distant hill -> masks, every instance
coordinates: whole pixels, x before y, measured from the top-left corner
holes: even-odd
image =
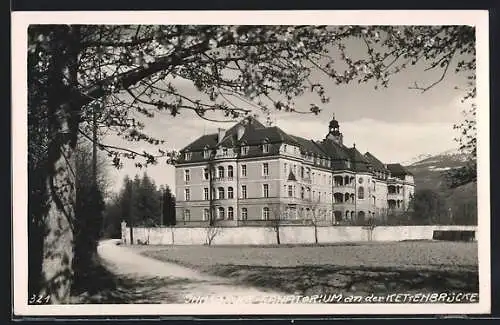
[[[446,201],[449,207],[452,208],[453,214],[456,221],[465,220],[468,222],[477,218],[477,188],[476,183],[471,183],[452,189],[448,188],[443,174],[448,170],[461,167],[465,165],[467,161],[467,156],[454,150],[450,150],[436,155],[423,154],[418,156],[414,159],[401,163],[414,175],[417,192],[420,189],[431,189],[439,193]]]
[[[437,190],[445,190],[445,185],[443,174],[448,170],[464,166],[467,161],[467,156],[454,150],[450,150],[436,155],[423,154],[418,156],[412,161],[401,163],[414,175],[417,188],[427,188]]]

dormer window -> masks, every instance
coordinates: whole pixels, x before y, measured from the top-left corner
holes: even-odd
[[[210,150],[206,147],[205,147],[203,152],[203,156],[205,160],[206,159],[210,158]]]
[[[266,140],[262,146],[262,149],[263,153],[269,153],[269,142],[268,144]]]
[[[287,150],[287,144],[284,144],[283,147],[283,152],[285,152],[286,154]]]
[[[241,148],[241,155],[247,155],[249,150],[249,147],[248,146],[244,144]]]
[[[184,158],[186,161],[191,160],[192,156],[192,153],[190,152],[185,152],[184,154]]]
[[[228,154],[228,149],[227,148],[223,148],[222,151],[223,156],[227,156]]]

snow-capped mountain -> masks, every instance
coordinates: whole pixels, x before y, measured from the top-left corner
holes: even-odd
[[[419,155],[414,157],[406,161],[400,163],[404,166],[409,166],[417,162],[421,161],[430,157],[432,157],[432,154],[421,154]]]
[[[434,155],[419,155],[420,159],[415,159],[411,164],[406,165],[406,169],[410,171],[414,176],[416,188],[416,191],[428,189],[432,190],[445,200],[446,206],[451,209],[455,222],[477,222],[477,184],[472,182],[460,186],[455,188],[450,188],[447,183],[445,175],[447,171],[464,166],[468,161],[467,155],[461,153],[456,150],[450,150]]]
[[[460,152],[455,149],[452,149],[435,155],[425,154],[420,155],[406,162],[402,163],[408,170],[414,174],[416,186],[420,188],[428,188],[439,189],[444,183],[443,173],[454,168],[459,168],[465,165],[468,159],[467,155]]]

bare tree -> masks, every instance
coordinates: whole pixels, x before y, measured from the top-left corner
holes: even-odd
[[[168,226],[170,230],[171,234],[171,244],[174,245],[175,245],[175,225],[172,225]]]
[[[280,230],[284,220],[283,207],[281,204],[277,203],[278,204],[272,204],[270,208],[269,209],[269,215],[268,224],[271,231],[275,232],[276,236],[276,242],[279,246],[281,243],[280,234]]]
[[[308,201],[307,207],[310,209],[311,213],[311,218],[306,220],[314,227],[314,230],[315,244],[318,244],[318,225],[321,216],[318,210],[320,209],[317,209],[321,206],[319,198],[316,200],[312,199]]]
[[[205,229],[206,237],[205,245],[211,246],[216,237],[220,235],[223,231],[224,229],[215,219],[214,222],[209,224]]]

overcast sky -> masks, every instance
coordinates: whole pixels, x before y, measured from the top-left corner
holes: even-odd
[[[388,88],[375,90],[372,83],[358,85],[356,82],[346,86],[336,86],[324,76],[323,81],[331,101],[323,106],[314,95],[306,95],[298,100],[298,107],[307,110],[312,102],[318,105],[322,110],[318,116],[278,112],[273,112],[274,123],[285,131],[295,135],[317,140],[323,139],[328,130],[328,123],[334,113],[344,137],[344,144],[350,147],[355,143],[357,148],[363,153],[369,151],[386,163],[403,162],[421,154],[435,154],[458,147],[454,139],[458,134],[452,126],[462,120],[462,110],[467,107],[459,101],[464,92],[455,88],[462,85],[464,77],[450,73],[441,83],[424,93],[409,88],[416,81],[423,85],[428,84],[440,77],[434,72],[424,72],[424,65],[418,65],[392,78]],[[144,120],[148,132],[152,135],[165,140],[164,149],[181,149],[203,134],[216,132],[218,127],[229,128],[235,123],[213,123],[195,117],[189,112],[183,112],[175,118],[165,113],[158,114],[154,119]],[[163,160],[158,165],[141,169],[134,167],[132,162],[125,162],[124,168],[118,171],[110,166],[109,173],[113,186],[113,190],[119,191],[125,175],[132,176],[146,172],[153,178],[157,185],[167,184],[174,189],[174,167],[167,165]],[[186,96],[196,98],[201,95],[186,81],[176,84]],[[145,149],[150,147],[139,144],[126,144],[130,149]],[[109,136],[103,141],[107,143],[120,144],[119,140]],[[265,123],[263,115],[261,121]]]

